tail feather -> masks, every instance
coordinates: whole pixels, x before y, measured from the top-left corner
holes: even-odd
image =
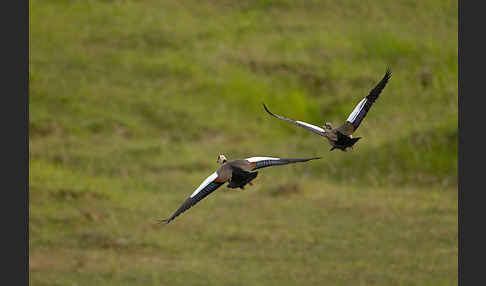
[[[353,146],[360,138],[361,140],[361,137],[357,137],[355,138],[351,138],[352,140],[352,145],[350,146]]]
[[[258,171],[254,172],[249,172],[242,170],[238,168],[233,168],[232,179],[231,177],[230,183],[226,186],[229,188],[238,188],[244,186],[256,178],[258,174]]]

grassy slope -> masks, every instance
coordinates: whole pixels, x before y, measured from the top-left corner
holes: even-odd
[[[30,107],[30,275],[31,285],[301,285],[310,283],[340,285],[456,285],[457,277],[457,3],[452,1],[382,1],[371,6],[360,1],[247,1],[242,5],[231,1],[60,1],[31,0]],[[216,166],[215,159],[222,152],[230,159],[261,155],[296,157],[320,155],[323,159],[304,164],[265,169],[247,192],[227,192],[224,187],[163,229],[153,224],[155,218],[167,217]],[[260,105],[264,100],[274,112],[320,125],[326,120],[338,125],[383,74],[387,65],[393,69],[392,79],[356,134],[363,137],[354,153],[328,152],[329,144],[317,136],[268,116]]]

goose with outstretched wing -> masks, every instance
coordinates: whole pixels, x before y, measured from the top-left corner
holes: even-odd
[[[255,157],[244,159],[236,160],[228,162],[224,155],[219,155],[217,161],[221,165],[218,170],[205,179],[201,184],[169,218],[162,220],[162,222],[169,223],[182,213],[193,206],[200,201],[213,192],[225,183],[229,181],[228,188],[239,188],[244,190],[247,184],[252,185],[252,181],[257,177],[258,171],[255,170],[272,166],[284,165],[293,163],[311,161],[309,160],[320,159],[319,157],[305,158],[300,159],[296,158]]]
[[[387,69],[386,73],[379,83],[373,88],[365,98],[361,100],[348,117],[344,124],[337,128],[333,128],[332,124],[328,122],[324,124],[322,128],[302,121],[297,121],[272,113],[264,103],[263,105],[264,109],[272,116],[291,123],[304,128],[317,134],[327,138],[332,147],[330,150],[339,149],[346,152],[348,148],[353,149],[354,144],[362,137],[353,138],[352,135],[357,129],[360,124],[365,117],[369,110],[380,94],[386,85],[391,76],[391,71]]]

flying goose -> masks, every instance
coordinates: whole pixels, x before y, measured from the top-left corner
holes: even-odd
[[[271,115],[275,117],[289,122],[309,130],[326,138],[333,147],[329,150],[332,151],[336,148],[346,152],[348,148],[353,149],[353,146],[361,137],[352,138],[352,135],[356,130],[386,85],[391,76],[391,71],[387,69],[386,73],[379,83],[375,86],[365,98],[360,101],[351,113],[344,124],[339,127],[334,129],[331,123],[327,122],[323,125],[323,128],[301,121],[295,121],[273,113],[269,111],[265,104],[263,104],[264,109]]]
[[[306,158],[301,159],[285,158],[263,157],[253,157],[245,159],[236,160],[228,162],[226,157],[223,155],[219,155],[216,162],[221,165],[218,170],[205,179],[201,184],[181,206],[167,219],[162,220],[161,222],[169,223],[182,213],[194,205],[227,182],[230,183],[226,186],[229,188],[239,188],[244,190],[246,184],[252,185],[251,181],[257,177],[258,171],[253,171],[255,170],[272,166],[284,165],[292,163],[303,162],[316,159],[320,159],[320,157]]]

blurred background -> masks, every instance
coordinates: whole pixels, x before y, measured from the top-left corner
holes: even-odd
[[[302,1],[280,0],[241,1],[147,0],[118,1],[30,0],[29,174],[30,178],[29,259],[30,285],[458,285],[457,153],[458,1]],[[230,190],[224,186],[164,227],[155,221],[170,216],[207,176],[217,169],[217,155],[224,153],[229,160],[258,156],[295,157],[321,156],[322,160],[263,169],[252,186],[243,191]],[[327,121],[341,125],[355,106],[382,77],[389,66],[393,76],[355,135],[362,137],[352,152],[332,151],[326,139],[266,114],[260,103],[265,102],[272,112],[321,126]]]

